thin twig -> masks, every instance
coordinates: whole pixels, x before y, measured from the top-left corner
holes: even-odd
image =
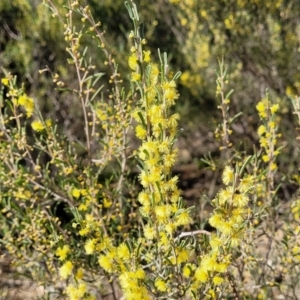
[[[202,234],[210,236],[211,234],[211,233],[205,230],[195,230],[197,231],[183,232],[179,235],[179,236],[174,239],[174,241],[176,241],[184,237],[193,236],[200,234]]]
[[[235,300],[241,300],[240,296],[239,295],[234,282],[232,276],[228,273],[230,272],[226,272],[226,275],[228,279],[230,285],[233,291],[235,298]]]

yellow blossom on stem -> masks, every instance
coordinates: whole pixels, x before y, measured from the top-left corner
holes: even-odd
[[[269,125],[271,129],[275,129],[276,126],[276,122],[272,121],[271,122],[270,120]]]
[[[144,57],[144,62],[149,63],[151,60],[150,56],[151,52],[149,50],[147,51],[143,51]]]
[[[223,220],[222,219],[218,214],[213,214],[209,219],[209,221],[210,225],[216,228],[219,228],[222,224]]]
[[[226,235],[231,235],[234,231],[234,226],[235,224],[233,222],[229,221],[223,221],[217,229],[223,234]]]
[[[88,208],[86,204],[84,203],[80,203],[79,207],[78,208],[79,211],[87,211]]]
[[[112,205],[113,204],[112,201],[109,200],[105,197],[103,200],[103,207],[106,208],[110,208]]]
[[[192,217],[191,219],[190,215],[188,211],[184,211],[180,213],[179,214],[176,218],[176,225],[187,225],[191,223],[192,221]]]
[[[210,289],[207,294],[208,294],[209,298],[212,299],[216,299],[216,294],[214,290],[212,289]]]
[[[76,279],[79,280],[83,278],[84,272],[83,268],[79,268],[76,273],[75,276]]]
[[[93,239],[88,240],[85,244],[85,250],[87,254],[93,254],[95,250],[95,243]]]
[[[141,74],[134,72],[131,74],[131,80],[134,81],[140,81],[141,79]]]
[[[141,285],[138,279],[143,279],[144,277],[144,272],[140,272],[140,270],[135,271],[137,272],[123,272],[119,277],[120,284],[122,288],[124,295],[125,299],[133,299],[131,300],[137,299],[150,300],[151,298],[145,286]]]
[[[129,67],[134,71],[135,71],[138,65],[137,61],[138,61],[135,53],[134,53],[129,57],[128,61]]]
[[[76,188],[72,189],[72,196],[77,199],[79,198],[81,194],[81,190]]]
[[[264,162],[269,162],[270,160],[269,156],[267,155],[263,155],[262,158]]]
[[[145,139],[147,135],[147,132],[145,128],[141,125],[137,125],[135,131],[136,129],[136,136],[140,139]]]
[[[210,244],[212,248],[213,252],[218,252],[219,250],[219,248],[222,244],[222,240],[218,237],[215,235],[213,235],[210,240]]]
[[[279,110],[279,104],[273,104],[270,109],[273,115],[275,113]]]
[[[59,246],[55,253],[57,257],[58,255],[59,259],[59,260],[64,261],[69,253],[70,251],[70,249],[68,245],[64,245],[62,248],[60,247]]]
[[[187,278],[189,278],[191,275],[191,267],[189,265],[185,265],[183,269],[183,276]]]
[[[234,176],[234,171],[230,166],[226,166],[223,173],[222,178],[224,184],[228,185],[233,182]]]
[[[60,267],[59,271],[59,275],[60,273],[61,278],[66,279],[72,274],[73,266],[73,265],[71,261],[67,261]]]
[[[4,86],[8,86],[9,82],[8,78],[3,78],[2,77],[1,82]]]
[[[150,198],[148,194],[143,191],[139,193],[138,199],[141,204],[145,206],[149,206],[150,204]]]
[[[165,292],[167,289],[167,285],[165,281],[161,279],[157,279],[155,282],[155,284],[154,284],[157,289],[162,292]]]
[[[201,262],[201,266],[204,270],[209,271],[215,271],[216,267],[218,264],[216,260],[217,257],[216,254],[212,254],[214,255],[208,255],[204,256]]]
[[[213,278],[213,282],[215,285],[219,285],[223,283],[224,279],[222,277],[218,276],[214,276]]]
[[[216,264],[215,269],[216,272],[222,273],[226,272],[227,269],[229,265],[230,261],[228,257],[226,258],[227,259],[223,258],[223,262],[219,263]]]
[[[47,128],[51,127],[52,123],[52,120],[51,119],[47,119],[45,122],[45,124]]]
[[[233,200],[233,205],[239,207],[244,207],[248,204],[249,200],[249,197],[244,193],[236,193],[235,195],[234,193]]]
[[[98,261],[99,265],[106,271],[110,273],[113,271],[113,263],[112,259],[107,256],[109,255],[100,255]]]
[[[267,117],[266,108],[265,103],[264,105],[263,101],[260,101],[256,106],[257,112],[258,110],[259,115],[261,118],[265,118]]]
[[[180,264],[186,262],[187,262],[187,261],[189,258],[191,254],[190,251],[187,250],[187,249],[183,249],[179,251],[177,255],[177,263]]]
[[[148,224],[147,223],[144,227],[144,235],[146,239],[151,240],[154,238],[156,233],[154,228]]]
[[[202,283],[203,283],[207,282],[208,278],[208,274],[207,271],[202,268],[197,268],[195,272],[195,276],[194,274],[196,280]]]
[[[35,131],[39,132],[45,129],[45,127],[43,123],[39,120],[36,120],[32,122],[31,125],[32,129]]]
[[[66,292],[70,300],[77,300],[82,299],[87,291],[87,288],[85,283],[81,282],[78,286],[72,285],[68,285],[66,289]]]
[[[164,163],[167,168],[170,168],[174,166],[177,156],[177,152],[173,151],[172,153],[168,153],[168,154],[164,156]]]
[[[33,114],[34,108],[34,100],[26,95],[24,94],[25,95],[21,95],[18,99],[17,104],[23,106],[26,112],[27,116],[28,117],[29,117]]]
[[[139,177],[140,177],[141,184],[142,184],[144,188],[147,188],[149,186],[150,182],[149,177],[145,171],[144,170],[140,173]]]
[[[167,220],[170,214],[170,211],[166,205],[160,205],[162,206],[157,206],[155,207],[155,211],[156,217],[158,221],[163,223],[164,222]]]
[[[253,187],[254,181],[254,177],[252,175],[248,175],[246,176],[240,180],[240,183],[238,187],[239,191],[243,193],[246,192],[247,192]]]
[[[119,258],[123,260],[128,260],[130,257],[130,252],[126,244],[124,243],[123,243],[119,245],[117,249],[117,253]]]
[[[260,137],[261,136],[265,133],[266,133],[266,127],[264,125],[260,125],[258,129],[258,133]]]

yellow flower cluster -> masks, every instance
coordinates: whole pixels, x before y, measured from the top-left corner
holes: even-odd
[[[217,229],[217,232],[211,235],[209,243],[211,248],[210,252],[200,256],[200,265],[193,268],[193,272],[185,271],[185,276],[189,276],[193,275],[195,286],[191,286],[191,291],[196,290],[197,285],[209,282],[215,286],[222,284],[224,280],[224,275],[231,261],[230,248],[237,247],[242,241],[245,228],[244,224],[247,217],[249,199],[248,194],[252,190],[254,182],[254,177],[249,175],[239,179],[237,173],[230,166],[226,166],[222,176],[222,181],[227,186],[220,191],[212,202],[215,208],[209,220],[210,225]]]
[[[144,270],[140,269],[139,269],[135,271],[126,271],[124,272],[119,276],[120,284],[124,293],[124,296],[126,300],[134,300],[139,299],[146,300],[150,300],[151,298],[145,286],[141,285],[140,282],[141,280],[145,279],[146,276]]]
[[[9,84],[9,79],[5,77],[6,78],[2,78],[1,81],[1,82],[4,86],[8,86]]]
[[[88,293],[87,284],[83,280],[84,271],[81,267],[74,273],[75,283],[69,283],[65,291],[67,295],[69,300],[77,300],[86,299],[95,300],[95,297],[91,294]],[[67,245],[61,246],[63,247],[58,247],[55,253],[58,257],[60,261],[64,262],[62,266],[59,269],[59,274],[61,279],[70,280],[72,275],[74,271],[74,265],[71,260],[67,259],[71,254],[71,248]]]
[[[178,214],[178,202],[180,193],[177,187],[178,176],[169,177],[170,172],[175,163],[177,155],[177,150],[173,146],[178,131],[177,124],[180,116],[176,113],[169,116],[169,108],[174,104],[179,95],[176,89],[176,84],[174,80],[169,81],[164,78],[160,85],[158,81],[160,73],[157,65],[150,62],[150,51],[143,51],[143,55],[138,64],[137,52],[134,52],[129,59],[129,67],[136,72],[140,65],[146,69],[144,71],[146,75],[144,79],[145,88],[145,92],[141,100],[140,106],[133,112],[133,116],[139,124],[136,127],[136,136],[142,140],[142,144],[138,150],[138,157],[142,161],[143,167],[139,177],[144,190],[140,194],[138,199],[142,205],[141,212],[145,217],[154,218],[159,225],[163,226],[168,233],[172,234],[178,226],[190,224],[191,219],[186,211]],[[145,236],[154,238],[154,232],[153,227],[148,224],[144,229]],[[142,61],[148,64],[142,65]]]
[[[279,104],[270,105],[270,101],[266,98],[257,104],[256,108],[263,123],[264,124],[260,125],[257,131],[258,132],[260,145],[264,150],[265,153],[262,154],[262,160],[266,163],[268,163],[270,171],[273,171],[277,169],[277,166],[275,160],[279,153],[280,153],[278,149],[276,149],[277,143],[277,138],[281,136],[280,134],[277,134],[277,130],[279,121],[279,118],[275,115],[279,110]]]
[[[70,249],[68,245],[64,245],[63,247],[58,247],[55,254],[60,258],[58,259],[62,261],[66,260],[66,258],[70,251]]]
[[[49,119],[48,119],[43,123],[42,121],[38,120],[34,120],[31,124],[31,126],[33,130],[38,132],[42,131],[46,128],[48,128],[52,125],[52,121]]]
[[[60,261],[64,261],[64,264],[60,267],[59,272],[60,276],[62,279],[66,279],[72,274],[73,268],[73,263],[69,260],[67,260],[67,258],[70,253],[70,249],[68,245],[64,245],[63,247],[58,247],[55,253],[58,257]]]
[[[256,108],[259,114],[259,115],[262,119],[266,119],[269,113],[269,111],[274,115],[279,109],[279,104],[274,104],[270,107],[269,108],[269,103],[268,99],[265,98],[256,105]]]
[[[16,102],[16,105],[21,106],[23,107],[26,112],[27,117],[31,117],[34,111],[34,100],[26,95],[27,94],[24,94],[20,96]]]
[[[160,267],[153,266],[154,270],[158,270],[164,265],[164,273],[173,274],[176,270],[181,272],[191,256],[191,251],[190,247],[183,248],[178,246],[174,238],[174,234],[180,226],[185,226],[192,222],[189,211],[183,208],[179,190],[177,186],[178,176],[172,176],[172,169],[176,161],[178,151],[174,146],[178,132],[179,113],[172,113],[170,108],[174,106],[179,96],[176,86],[176,74],[171,80],[167,75],[167,61],[165,55],[160,67],[151,61],[151,53],[142,49],[143,42],[139,36],[139,32],[134,32],[135,44],[132,48],[128,63],[131,70],[131,79],[135,84],[140,99],[132,115],[137,123],[135,130],[136,135],[142,143],[137,152],[137,157],[140,163],[141,169],[139,179],[143,189],[138,196],[138,200],[141,205],[140,212],[144,219],[143,232],[144,236],[138,250],[143,253],[145,261],[150,264],[157,264],[153,261],[160,261]],[[179,296],[181,292],[168,276],[162,276],[156,271],[150,276],[146,276],[134,260],[135,270],[128,272],[124,267],[119,277],[122,289],[126,299],[150,299],[150,290],[158,295],[169,296],[170,291]],[[129,262],[135,256],[129,255],[125,247],[115,253],[115,261],[122,258],[122,262]],[[98,263],[108,270],[111,268],[106,255]],[[134,246],[131,253],[137,251]],[[175,290],[171,291],[174,284]]]
[[[87,287],[85,283],[83,282],[80,283],[76,285],[71,284],[67,286],[66,291],[67,294],[70,300],[75,300],[86,299],[93,300],[97,299],[94,296],[90,295],[83,297],[86,295],[87,291]]]
[[[237,182],[236,176],[234,170],[230,166],[226,166],[224,170],[222,178],[224,183],[227,187],[221,190],[217,195],[213,202],[217,209],[213,213],[209,220],[210,224],[219,231],[221,240],[230,241],[231,246],[237,246],[241,239],[243,230],[242,225],[245,220],[247,213],[247,207],[249,200],[248,194],[252,188],[254,183],[254,177],[249,175]]]
[[[71,261],[67,261],[60,267],[59,272],[59,273],[62,279],[66,279],[72,274],[73,268],[73,263]]]

